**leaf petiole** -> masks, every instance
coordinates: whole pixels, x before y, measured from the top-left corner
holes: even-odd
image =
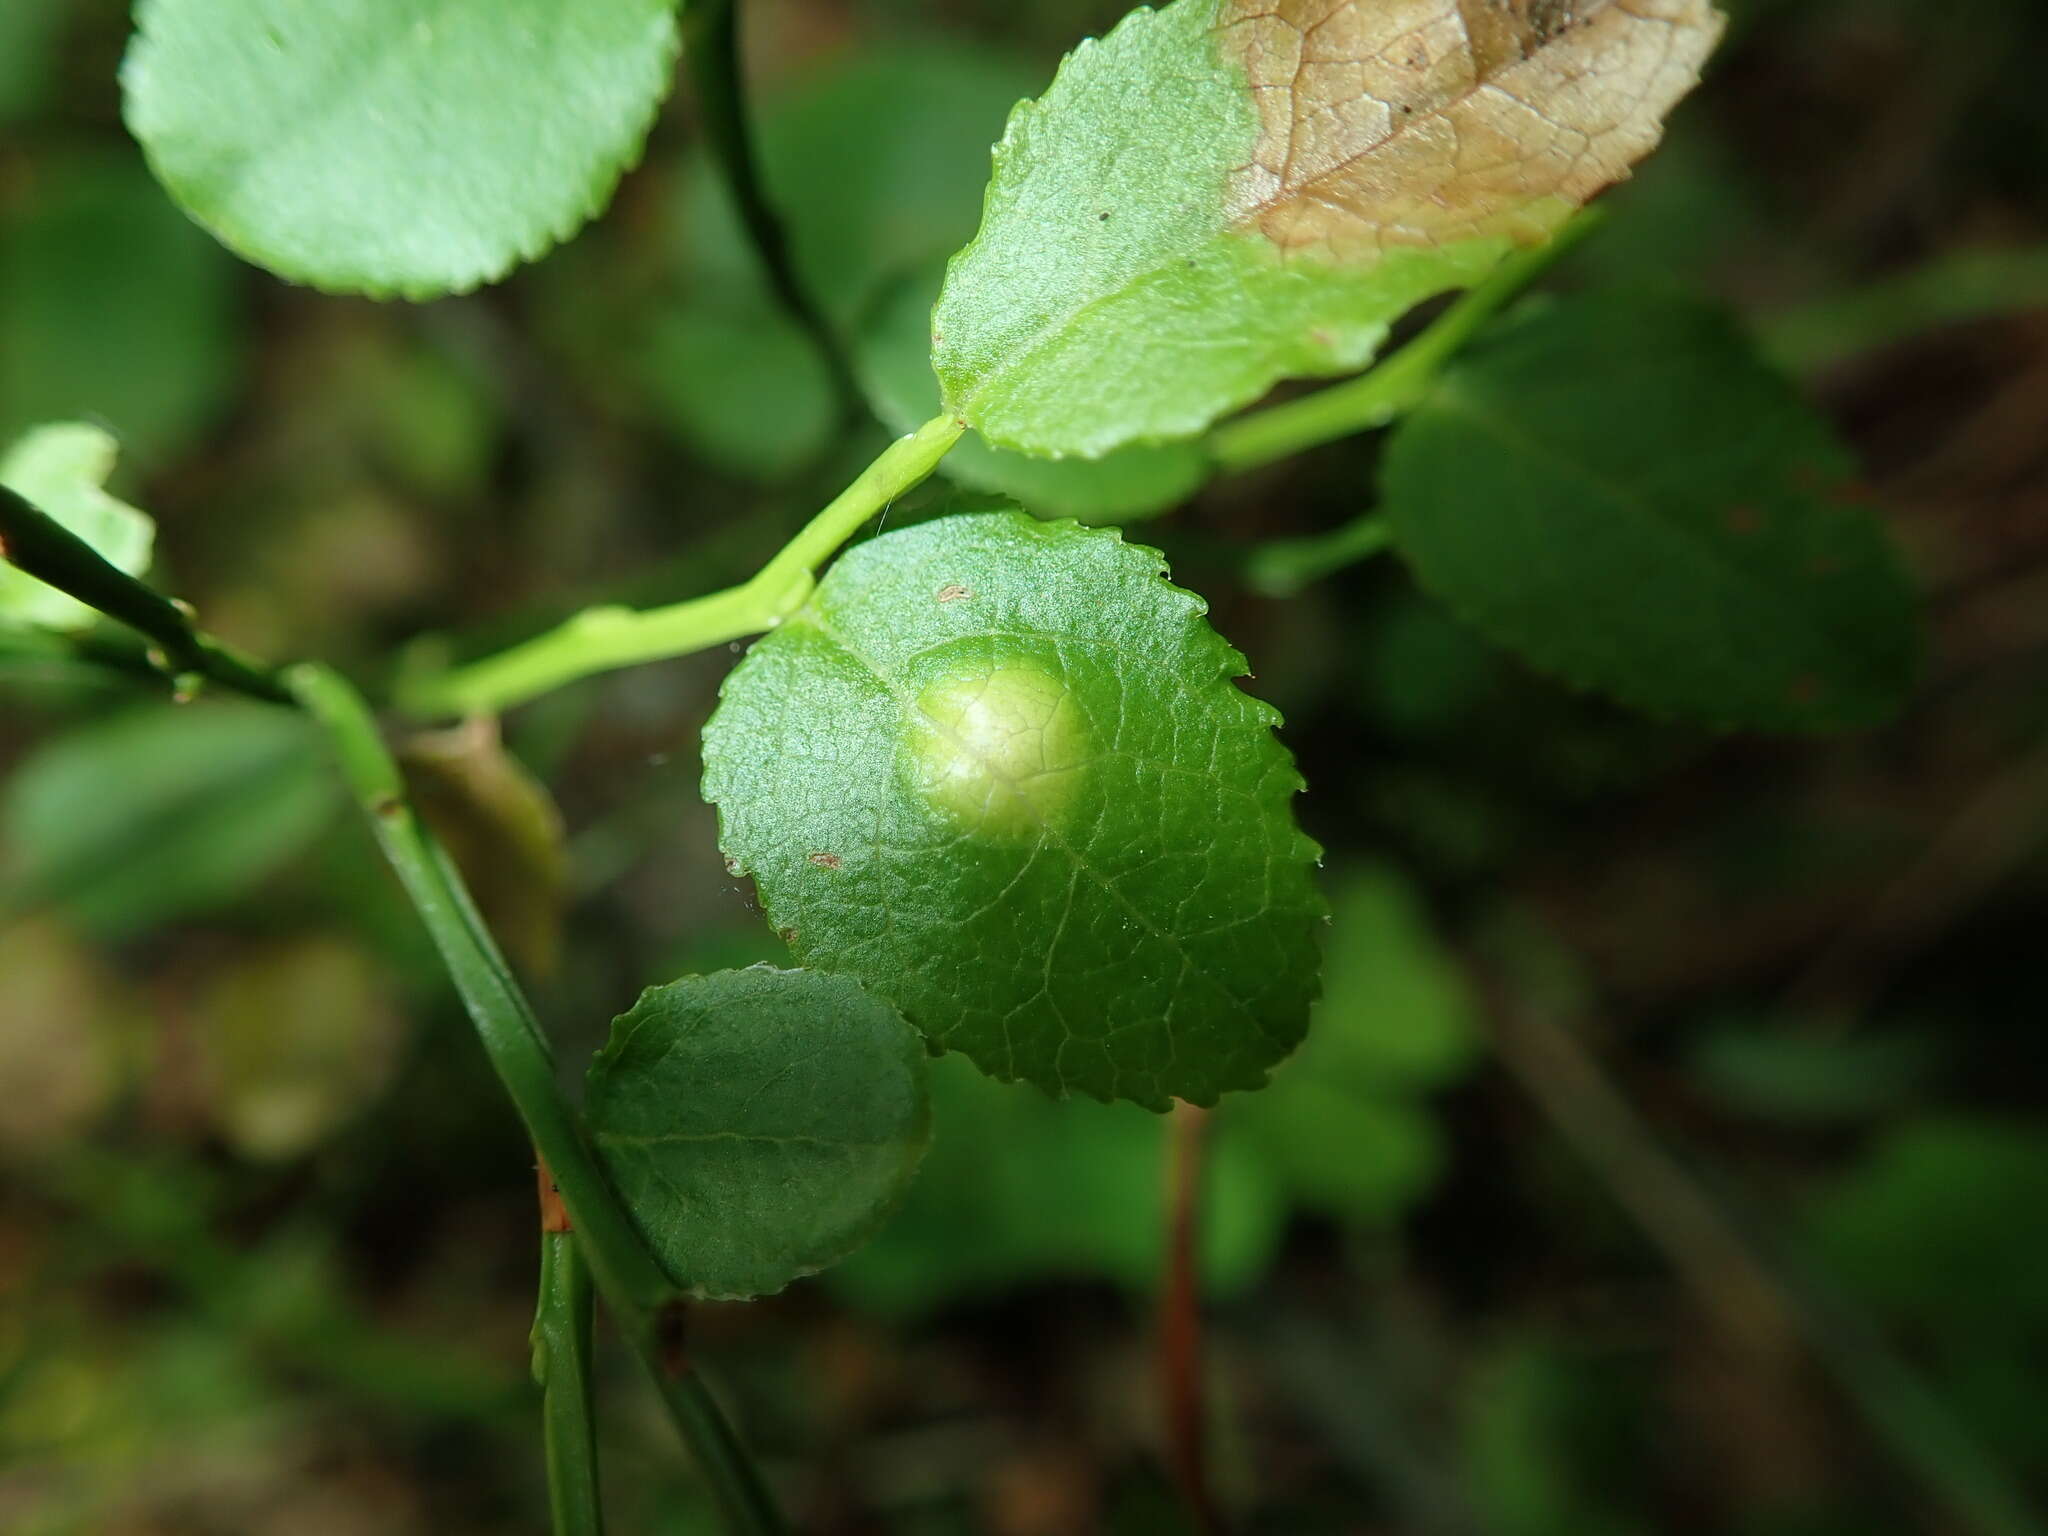
[[[587,676],[630,665],[686,655],[774,628],[808,599],[817,571],[865,522],[927,478],[963,434],[963,424],[943,414],[895,442],[748,581],[727,590],[653,610],[604,607],[586,610],[553,630],[499,654],[453,670],[405,679],[398,688],[398,704],[412,714],[425,715],[497,712]]]
[[[1548,241],[1505,259],[1486,279],[1460,297],[1407,346],[1365,374],[1294,401],[1261,410],[1222,424],[1209,434],[1208,450],[1218,469],[1226,474],[1250,471],[1353,434],[1384,427],[1421,401],[1445,366],[1490,319],[1540,277],[1597,227],[1606,215],[1595,208],[1577,214]]]

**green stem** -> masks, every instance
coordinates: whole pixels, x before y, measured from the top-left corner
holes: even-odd
[[[1246,472],[1356,433],[1383,427],[1421,401],[1446,364],[1484,324],[1580,242],[1605,216],[1590,209],[1572,219],[1549,242],[1508,258],[1481,283],[1461,297],[1406,347],[1362,376],[1296,400],[1253,413],[1216,427],[1208,439],[1209,454],[1221,472]]]
[[[702,125],[728,192],[775,297],[813,345],[830,378],[847,421],[860,418],[865,402],[844,345],[796,271],[783,221],[768,199],[747,111],[739,37],[738,0],[697,0],[686,8],[685,60],[696,94]]]
[[[1383,514],[1369,513],[1326,534],[1267,542],[1251,552],[1246,579],[1253,590],[1268,597],[1287,598],[1330,573],[1390,549],[1394,537],[1389,523]]]
[[[873,516],[928,477],[965,429],[951,416],[941,416],[892,444],[748,582],[715,594],[644,612],[612,606],[587,610],[553,630],[490,658],[447,672],[410,678],[400,684],[399,702],[408,712],[424,715],[497,712],[587,676],[629,665],[689,654],[773,628],[808,599],[817,569]]]
[[[537,1311],[532,1334],[534,1377],[543,1390],[543,1436],[554,1536],[603,1536],[603,1522],[592,1404],[591,1356],[593,1305],[589,1271],[571,1232],[544,1223]]]
[[[84,540],[7,488],[0,486],[0,557],[41,581],[154,640],[162,656],[160,670],[171,677],[181,692],[192,692],[203,678],[267,702],[290,703],[289,695],[277,677],[196,628],[190,607],[160,594],[108,562]]]
[[[402,778],[365,703],[347,682],[325,666],[303,663],[284,674],[291,694],[324,729],[356,798],[428,931],[473,1021],[484,1049],[552,1176],[601,1295],[648,1372],[719,1500],[731,1529],[745,1536],[773,1536],[785,1529],[753,1466],[679,1345],[681,1297],[641,1240],[583,1137],[581,1126],[558,1091],[551,1054],[529,1006],[480,920],[459,876],[406,802]]]

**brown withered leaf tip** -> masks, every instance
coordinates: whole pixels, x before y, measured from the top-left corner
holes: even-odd
[[[1252,163],[1236,171],[1227,190],[1231,224],[1254,227],[1288,253],[1316,251],[1338,260],[1361,260],[1393,246],[1433,246],[1471,238],[1540,239],[1656,145],[1665,113],[1691,88],[1724,23],[1709,0],[1226,0],[1220,24],[1224,46],[1245,66],[1257,98],[1262,128]]]

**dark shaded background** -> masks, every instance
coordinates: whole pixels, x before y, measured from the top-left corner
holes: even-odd
[[[1364,509],[1374,444],[1352,441],[1214,492],[1151,528],[1287,714],[1335,904],[1328,1001],[1302,1059],[1213,1119],[1208,1231],[1215,1483],[1245,1530],[1293,1533],[1833,1533],[2042,1530],[2048,1503],[2048,988],[2040,958],[2048,899],[2048,11],[2035,0],[1747,0],[1709,79],[1562,283],[1692,285],[1732,300],[1853,441],[1927,597],[1930,659],[1910,710],[1890,729],[1832,742],[1726,739],[1635,719],[1531,675],[1423,601],[1395,562],[1363,566],[1281,604],[1237,584],[1248,542],[1331,527]],[[545,1522],[534,1401],[522,1377],[535,1249],[530,1157],[409,917],[295,721],[222,702],[175,710],[121,687],[40,667],[0,681],[0,1530],[282,1536],[539,1531]],[[760,296],[674,102],[608,215],[571,246],[485,295],[415,308],[318,297],[236,264],[159,194],[117,120],[123,8],[97,0],[0,3],[0,441],[35,421],[88,416],[125,440],[121,489],[161,519],[159,577],[228,637],[268,657],[322,654],[387,683],[405,658],[489,649],[598,597],[673,599],[744,576],[876,447],[872,429],[838,441],[821,382]],[[1183,1529],[1162,1469],[1152,1358],[1165,1124],[1138,1110],[1055,1104],[940,1062],[937,1145],[912,1203],[874,1250],[767,1303],[702,1310],[695,1343],[809,1532],[1073,1534]],[[972,231],[989,138],[1110,5],[781,1],[747,9],[776,190],[797,212],[799,258],[858,328]],[[693,745],[727,659],[720,654],[584,683],[516,714],[506,740],[559,800],[569,842],[560,908],[531,860],[472,865],[573,1073],[644,982],[775,956],[776,946],[718,860]],[[713,1530],[666,1424],[607,1341],[604,1468],[622,1533]]]

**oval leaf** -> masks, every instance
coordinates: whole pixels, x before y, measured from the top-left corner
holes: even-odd
[[[895,1011],[847,977],[756,967],[682,979],[650,990],[620,1019],[590,1072],[586,1113],[597,1149],[650,1247],[676,1281],[701,1298],[736,1299],[771,1293],[842,1258],[872,1235],[907,1190],[930,1134],[923,1042]]]
[[[1883,530],[1851,489],[1851,461],[1822,422],[1718,309],[1676,298],[1612,296],[1577,299],[1542,310],[1460,363],[1392,435],[1381,484],[1398,545],[1426,586],[1485,633],[1546,670],[1655,714],[1763,729],[1816,730],[1871,724],[1896,708],[1914,674],[1917,640],[1913,596]]]
[[[757,645],[730,677],[706,734],[706,796],[720,806],[723,844],[736,870],[753,873],[769,916],[804,964],[857,976],[932,1039],[1001,1078],[1163,1107],[1171,1095],[1207,1104],[1225,1090],[1255,1087],[1302,1036],[1315,981],[1313,847],[1291,818],[1300,776],[1271,731],[1278,714],[1233,686],[1244,660],[1204,623],[1202,601],[1161,581],[1162,558],[1113,534],[1006,512],[946,518],[876,539],[843,557],[804,608]]]
[[[1069,57],[1045,97],[1019,107],[998,147],[980,236],[956,258],[934,317],[934,361],[950,408],[996,444],[1043,454],[1096,456],[1127,442],[1189,436],[1285,377],[1350,372],[1372,357],[1392,320],[1425,296],[1474,281],[1517,243],[1540,240],[1656,144],[1663,116],[1692,85],[1722,23],[1707,0],[1180,0],[1157,13],[1142,10]]]
[[[187,212],[239,254],[284,277],[333,291],[423,297],[475,288],[567,237],[604,205],[625,166],[635,158],[671,77],[678,41],[672,0],[447,0],[426,9],[396,0],[144,0],[123,74],[126,119],[161,181]]]
[[[12,772],[0,800],[0,922],[47,905],[66,913],[99,936],[121,939],[176,918],[242,901],[304,850],[341,807],[340,790],[314,728],[297,712],[221,698],[184,706],[151,705],[90,721],[44,743]]]

